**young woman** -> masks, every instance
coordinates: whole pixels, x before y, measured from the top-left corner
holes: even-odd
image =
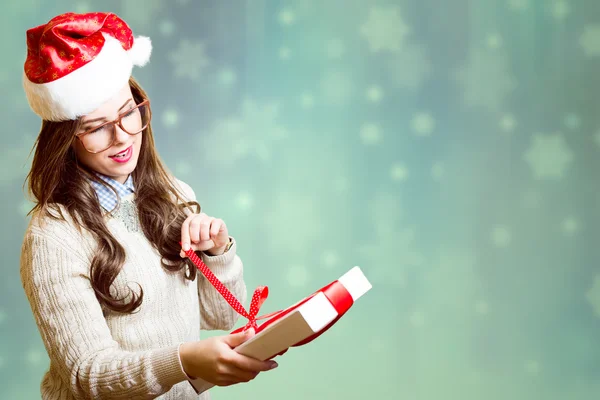
[[[253,332],[200,339],[200,329],[231,330],[239,317],[183,253],[191,248],[243,304],[248,299],[241,260],[236,253],[236,243],[223,220],[203,214],[191,187],[170,174],[159,159],[152,136],[150,99],[130,74],[134,65],[145,66],[151,54],[150,39],[134,36],[125,22],[113,13],[66,13],[26,32],[28,48],[23,85],[32,110],[43,119],[27,181],[35,202],[23,243],[20,266],[22,283],[51,362],[41,384],[42,399],[161,398],[166,399],[211,398],[207,391],[199,396],[187,380],[200,378],[220,386],[246,382],[277,364],[272,361],[260,361],[240,355],[232,349],[246,340]]]

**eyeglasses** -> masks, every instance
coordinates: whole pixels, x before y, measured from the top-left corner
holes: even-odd
[[[122,130],[130,135],[135,135],[141,132],[148,127],[151,117],[151,113],[149,100],[145,100],[133,108],[120,115],[113,121],[109,121],[89,129],[84,132],[74,135],[79,139],[86,151],[94,154],[99,153],[111,147],[114,143],[116,139],[116,125],[118,125]]]

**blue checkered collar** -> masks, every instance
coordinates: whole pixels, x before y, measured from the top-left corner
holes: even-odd
[[[96,193],[101,206],[109,212],[113,210],[118,203],[118,199],[114,191],[95,181],[90,181]],[[105,175],[96,172],[96,175],[115,189],[121,199],[135,191],[132,174],[130,174],[124,184],[121,183]]]

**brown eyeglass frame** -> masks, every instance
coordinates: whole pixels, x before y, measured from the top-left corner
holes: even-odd
[[[146,116],[142,116],[142,123],[143,127],[139,132],[133,133],[128,132],[122,125],[122,120],[132,109],[125,112],[119,115],[118,118],[112,121],[108,121],[100,125],[90,129],[82,133],[74,135],[81,143],[84,149],[89,153],[96,154],[106,150],[111,147],[114,143],[116,139],[116,125],[118,125],[123,131],[132,136],[136,135],[140,133],[150,125],[151,115],[150,100],[146,99],[140,103],[133,108],[138,108],[142,106],[147,106]],[[112,124],[112,140],[109,145],[105,148],[101,150],[93,152],[86,148],[83,142],[82,137],[95,131],[108,124]],[[143,119],[147,117],[147,122],[144,127]]]

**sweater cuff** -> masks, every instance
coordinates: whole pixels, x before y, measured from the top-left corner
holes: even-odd
[[[191,381],[195,379],[197,379],[190,376],[186,373],[182,364],[180,350],[181,345],[185,342],[181,342],[178,346],[178,356],[179,364],[181,371],[186,377],[187,380]]]
[[[240,274],[241,264],[235,262],[237,247],[236,240],[232,237],[230,237],[232,244],[228,251],[222,255],[214,256],[207,255],[207,254],[201,251],[201,258],[206,265],[221,282],[230,282],[236,280]]]
[[[181,365],[179,357],[179,345],[176,345],[154,351],[152,364],[154,372],[158,382],[161,387],[170,387],[178,383],[188,379]]]

